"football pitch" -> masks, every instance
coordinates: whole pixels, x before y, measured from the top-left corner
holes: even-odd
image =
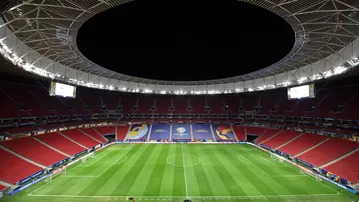
[[[269,154],[252,146],[244,144],[223,145],[197,144],[117,144],[108,147],[96,153],[94,158],[90,158],[85,162],[79,162],[68,168],[66,173],[54,177],[51,182],[41,182],[11,197],[4,197],[0,202],[43,202],[47,201],[54,202],[66,201],[70,202],[87,201],[126,201],[126,197],[135,197],[137,201],[182,201],[189,198],[193,201],[221,201],[226,202],[241,201],[245,202],[262,201],[280,202],[284,201],[327,202],[338,202],[358,200],[358,196],[349,193],[327,182],[319,182],[313,177],[302,174],[297,167],[271,158]]]

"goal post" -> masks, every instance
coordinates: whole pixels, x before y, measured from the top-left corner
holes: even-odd
[[[84,163],[86,162],[88,158],[94,158],[94,152],[89,153],[88,155],[84,156],[81,158],[81,162]]]
[[[317,181],[322,181],[322,178],[318,175],[320,174],[315,173],[312,171],[308,169],[302,168],[300,168],[300,173],[303,173],[301,174],[306,175],[312,177]]]
[[[45,182],[49,182],[48,183],[52,181],[53,178],[59,175],[63,175],[67,173],[67,166],[65,166],[56,170],[51,173],[49,173],[45,180]]]

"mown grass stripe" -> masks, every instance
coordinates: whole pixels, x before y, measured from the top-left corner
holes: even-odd
[[[148,145],[145,145],[145,150],[140,156],[136,162],[131,165],[127,165],[129,166],[129,171],[122,180],[118,182],[118,184],[113,190],[111,194],[113,196],[120,195],[120,193],[125,193],[121,195],[127,195],[132,186],[135,182],[138,176],[142,169],[146,169],[146,163],[151,155],[155,148]]]
[[[150,178],[148,181],[147,185],[143,193],[143,195],[148,196],[159,196],[162,182],[165,172],[166,164],[166,160],[170,150],[168,145],[161,145],[160,147],[161,149],[158,156],[156,161],[155,166],[149,174]]]
[[[193,170],[195,177],[193,180],[196,180],[196,184],[198,188],[199,194],[199,195],[204,196],[213,196],[213,192],[212,188],[208,179],[208,177],[212,177],[206,175],[205,168],[204,169],[203,164],[202,162],[197,165],[190,168]],[[200,147],[193,145],[189,145],[188,147],[191,154],[192,154],[200,158],[201,162],[202,160],[199,156],[197,150],[202,147]]]

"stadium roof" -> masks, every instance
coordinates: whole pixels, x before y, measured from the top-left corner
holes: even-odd
[[[326,70],[333,70],[332,74],[338,66],[347,66],[346,62],[352,65],[357,63],[357,53],[356,40],[359,33],[359,1],[355,0],[252,0],[242,1],[267,9],[281,17],[291,25],[295,33],[295,43],[289,54],[274,64],[263,69],[243,75],[239,75],[229,78],[204,81],[164,81],[140,78],[123,74],[109,70],[94,63],[85,57],[79,50],[76,44],[76,39],[78,31],[85,22],[96,14],[121,4],[129,3],[131,0],[27,0],[11,9],[3,17],[4,22],[0,24],[0,28],[7,27],[10,31],[2,30],[1,40],[7,47],[7,53],[16,53],[16,59],[13,63],[25,62],[29,65],[39,66],[43,69],[52,72],[53,76],[61,78],[69,77],[70,74],[82,75],[72,79],[80,83],[82,78],[88,78],[88,82],[94,83],[90,76],[94,76],[98,79],[102,78],[119,81],[118,85],[123,85],[123,89],[130,88],[130,84],[144,84],[139,88],[147,88],[146,84],[157,85],[170,86],[187,86],[214,85],[224,84],[220,89],[227,90],[237,88],[235,83],[250,81],[254,83],[259,79],[263,79],[266,86],[266,78],[273,77],[274,83],[267,81],[268,84],[275,85],[279,83],[277,76],[286,77],[291,73],[298,79],[304,76],[311,80],[326,77]],[[34,53],[41,55],[34,59]],[[5,42],[11,38],[12,42]],[[286,79],[281,79],[282,84]],[[110,85],[111,81],[104,84]],[[337,70],[341,73],[345,70]],[[243,83],[245,89],[247,85]]]

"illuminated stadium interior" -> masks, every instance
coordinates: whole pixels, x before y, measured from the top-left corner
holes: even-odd
[[[178,0],[174,1],[158,0],[147,1],[139,0],[115,7],[98,14],[90,19],[80,28],[77,38],[77,44],[81,52],[92,61],[110,70],[132,76],[158,80],[181,81],[195,81],[221,79],[254,72],[277,62],[289,53],[293,47],[295,39],[293,29],[285,20],[267,10],[248,3],[235,1],[203,0]]]
[[[0,4],[0,202],[76,202],[80,201],[99,202],[105,201],[128,202],[142,201],[195,202],[286,202],[290,201],[311,202],[359,201],[359,78],[358,67],[359,3],[355,1],[329,0],[284,1],[243,0],[239,1],[197,0],[170,1],[158,0],[109,1],[97,0],[25,0],[21,1],[4,0]]]

